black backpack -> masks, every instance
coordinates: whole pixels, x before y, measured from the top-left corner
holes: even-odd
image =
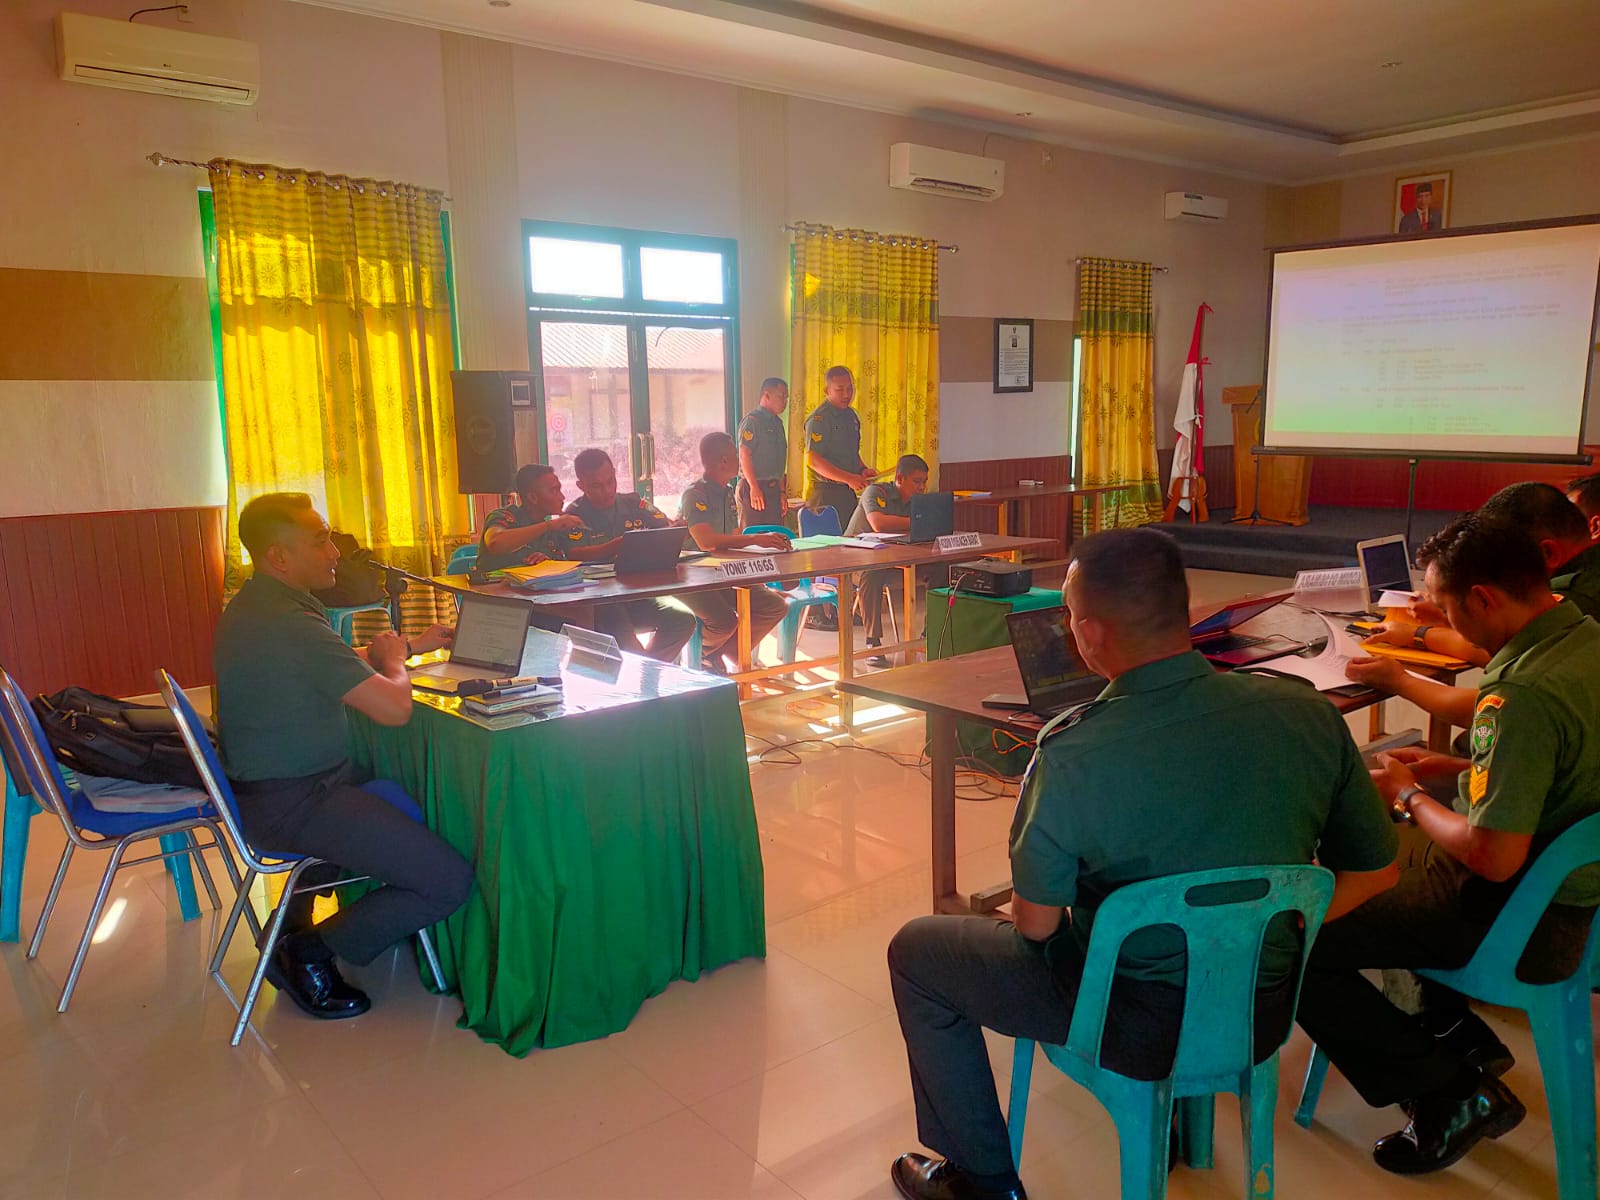
[[[50,696],[38,695],[30,702],[60,763],[72,770],[95,776],[200,789],[203,785],[171,713],[165,707],[132,704],[77,687],[69,687]]]
[[[336,531],[330,534],[330,540],[340,549],[340,557],[335,567],[335,581],[332,587],[311,593],[326,607],[354,607],[381,602],[385,599],[384,575],[372,566],[372,550],[360,546],[355,536]]]

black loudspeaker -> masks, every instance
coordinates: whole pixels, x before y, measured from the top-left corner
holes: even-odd
[[[490,371],[455,371],[451,373],[454,403],[459,491],[463,494],[504,494],[514,491],[514,478],[519,465],[517,429],[532,423],[535,414],[534,377],[530,372]]]

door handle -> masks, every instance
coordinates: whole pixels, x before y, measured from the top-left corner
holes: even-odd
[[[655,476],[655,452],[653,434],[648,432],[640,432],[635,435],[639,444],[640,480],[653,481]]]

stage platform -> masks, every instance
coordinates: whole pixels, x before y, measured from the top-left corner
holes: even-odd
[[[1355,566],[1355,546],[1359,541],[1406,532],[1405,509],[1311,506],[1308,524],[1298,527],[1263,525],[1229,524],[1233,510],[1212,509],[1209,521],[1201,525],[1184,522],[1162,523],[1154,526],[1172,534],[1181,543],[1186,567],[1291,577],[1300,570]],[[1412,515],[1411,550],[1457,515],[1454,511],[1419,510]]]

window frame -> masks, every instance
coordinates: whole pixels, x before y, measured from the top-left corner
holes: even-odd
[[[735,239],[528,219],[523,220],[523,277],[527,307],[543,311],[585,312],[635,316],[644,315],[722,318],[737,323],[739,307],[738,286],[738,251]],[[623,297],[601,297],[536,291],[533,286],[530,240],[535,237],[614,244],[622,248]],[[722,262],[723,301],[718,304],[646,299],[643,294],[642,251],[646,249],[681,250],[720,254]]]

